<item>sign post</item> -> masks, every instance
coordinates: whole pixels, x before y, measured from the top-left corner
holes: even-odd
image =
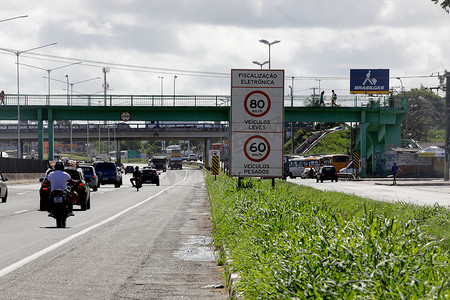
[[[214,155],[212,158],[212,174],[215,175],[215,180],[216,178],[216,177],[219,173],[219,156]]]
[[[231,176],[244,177],[265,177],[269,178],[282,177],[283,171],[283,149],[284,115],[284,70],[237,70],[232,70],[231,112]]]

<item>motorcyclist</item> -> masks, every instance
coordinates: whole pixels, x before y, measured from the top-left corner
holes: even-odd
[[[141,180],[142,178],[142,174],[140,170],[139,171],[139,166],[136,166],[134,172],[133,170],[133,175],[131,179],[130,177],[130,182],[132,183],[132,187],[135,187],[137,180]]]
[[[54,166],[55,170],[49,174],[48,175],[46,179],[47,180],[51,183],[51,191],[50,195],[55,190],[62,190],[66,191],[69,182],[73,184],[77,184],[77,182],[71,178],[71,177],[68,173],[64,172],[64,165],[62,161],[57,161]],[[69,204],[69,214],[70,216],[74,216],[73,211],[73,205],[70,201]],[[52,210],[53,204],[49,199],[49,216],[53,215],[52,214]]]

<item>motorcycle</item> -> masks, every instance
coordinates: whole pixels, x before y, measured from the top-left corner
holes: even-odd
[[[142,186],[142,178],[137,178],[135,182],[135,186],[137,190],[138,192],[139,190]]]
[[[50,199],[52,207],[52,212],[49,216],[55,218],[57,228],[66,228],[66,221],[68,217],[72,215],[71,212],[72,203],[76,202],[75,199],[77,196],[76,192],[72,192],[71,190],[62,190],[59,189],[52,191],[50,195]]]

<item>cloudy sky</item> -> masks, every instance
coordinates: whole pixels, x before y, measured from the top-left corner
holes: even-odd
[[[260,68],[252,61],[268,61],[268,46],[260,43],[260,39],[282,42],[271,46],[271,65],[273,69],[284,69],[286,77],[286,94],[294,76],[294,95],[309,95],[318,85],[329,94],[332,88],[340,94],[349,94],[349,69],[382,68],[390,69],[390,86],[399,89],[401,77],[405,89],[438,86],[438,79],[431,76],[450,68],[450,15],[429,0],[207,0],[20,0],[10,1],[2,0],[1,20],[23,15],[28,17],[0,23],[0,47],[19,52],[52,43],[58,44],[20,54],[20,69],[20,92],[26,94],[47,94],[47,70],[51,70],[51,94],[65,94],[67,75],[75,93],[98,93],[102,91],[103,78],[102,67],[110,67],[107,79],[112,94],[150,94],[174,94],[174,75],[177,95],[226,95],[230,93],[230,70],[236,68]],[[16,54],[0,50],[0,89],[9,94],[17,93]],[[80,60],[84,63],[65,67]]]

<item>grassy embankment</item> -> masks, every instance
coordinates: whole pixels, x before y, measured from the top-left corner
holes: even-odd
[[[325,192],[277,180],[275,189],[271,188],[271,180],[245,180],[245,188],[237,189],[237,179],[224,176],[215,177],[207,175],[207,185],[211,200],[215,245],[227,249],[230,261],[230,271],[239,273],[241,278],[236,288],[246,299],[303,299],[307,298],[322,299],[423,299],[450,298],[449,278],[450,266],[448,251],[450,230],[449,210],[438,206],[428,207],[409,205],[402,203],[383,203],[335,192]]]

